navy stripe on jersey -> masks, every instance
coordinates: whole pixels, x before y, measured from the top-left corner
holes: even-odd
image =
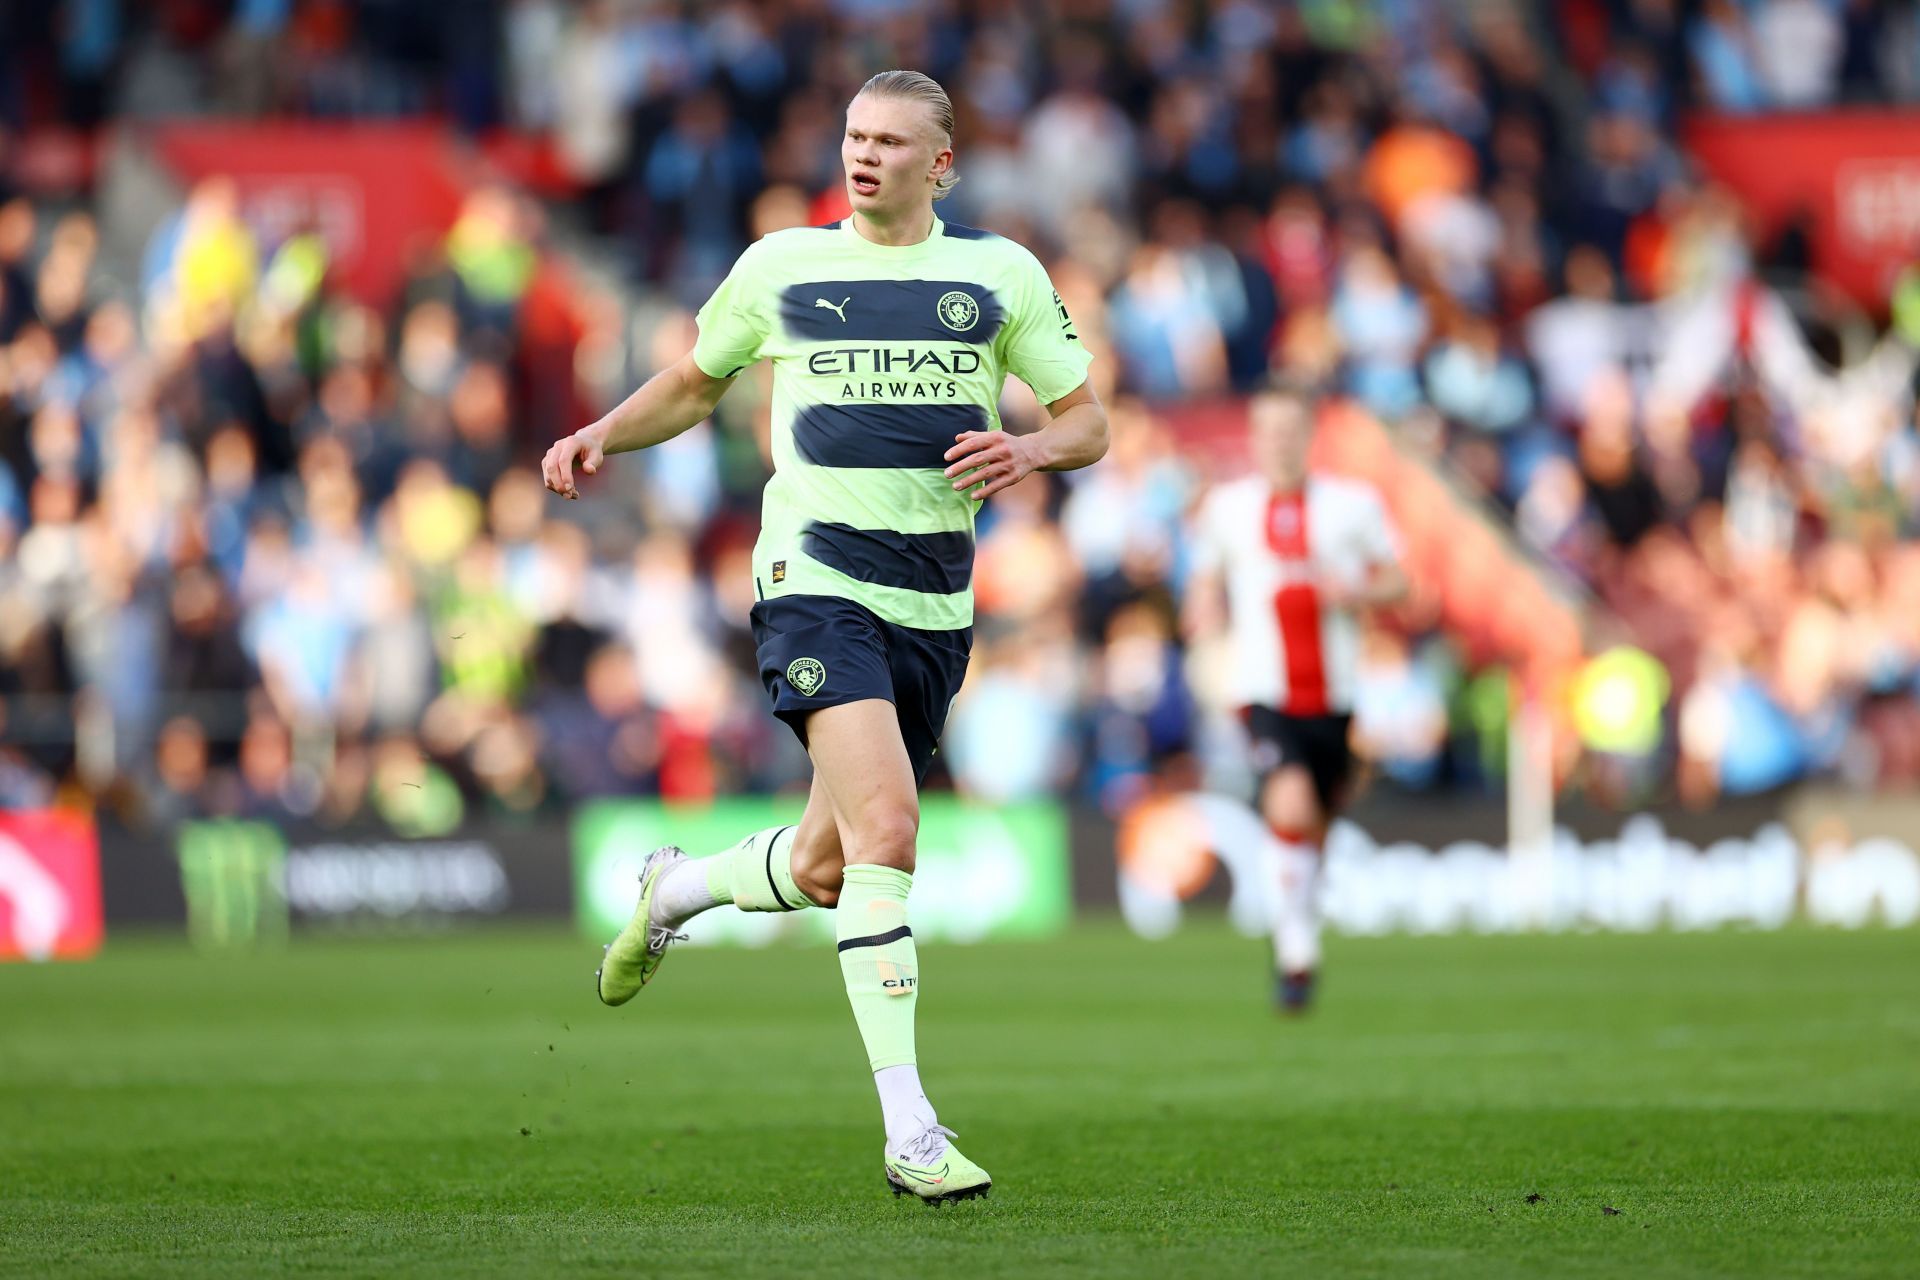
[[[946,468],[945,453],[960,432],[988,429],[986,407],[967,403],[914,404],[848,403],[811,405],[801,408],[792,422],[792,440],[799,458],[814,465],[847,468]]]
[[[981,240],[996,238],[996,233],[964,225],[942,221],[943,235],[946,238],[964,240]]]
[[[804,282],[787,287],[780,296],[780,322],[790,338],[811,342],[864,341],[930,341],[990,343],[1006,320],[1005,311],[992,291],[982,286],[955,280],[869,280]]]
[[[802,546],[806,556],[861,582],[934,594],[950,594],[967,589],[971,576],[974,548],[972,535],[966,531],[908,535],[890,530],[863,530],[840,524],[815,521],[806,526]]]

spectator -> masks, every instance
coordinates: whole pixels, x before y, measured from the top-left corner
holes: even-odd
[[[1806,109],[1829,103],[1835,98],[1844,38],[1836,7],[1821,0],[1760,0],[1754,7],[1753,38],[1759,72],[1774,105]]]
[[[530,219],[521,201],[502,187],[483,187],[470,194],[447,237],[446,254],[459,286],[459,300],[468,326],[504,337],[512,333],[519,304],[530,283],[535,267],[535,254],[530,238]]]
[[[1431,786],[1438,774],[1447,737],[1448,720],[1444,689],[1438,674],[1425,664],[1416,663],[1404,639],[1390,631],[1377,629],[1368,635],[1361,653],[1354,708],[1354,736],[1362,752],[1380,765],[1387,776],[1404,786],[1420,789]]]
[[[1715,108],[1732,113],[1746,113],[1761,109],[1765,101],[1753,33],[1740,6],[1732,0],[1707,0],[1698,16],[1693,19],[1688,38],[1692,59],[1704,98]]]
[[[1376,412],[1391,419],[1406,415],[1415,407],[1419,390],[1415,373],[1417,353],[1426,336],[1428,322],[1424,306],[1400,278],[1395,265],[1382,248],[1368,244],[1349,255],[1341,271],[1332,306],[1332,318],[1349,362],[1348,385],[1355,396]]]
[[[1434,345],[1424,364],[1424,383],[1433,406],[1461,424],[1483,432],[1513,431],[1529,420],[1533,410],[1533,394],[1526,369],[1514,355],[1502,349],[1498,327],[1487,317],[1465,313],[1454,320],[1450,334]]]
[[[678,265],[673,274],[689,295],[688,302],[700,301],[723,276],[744,244],[742,232],[746,211],[760,180],[760,159],[751,135],[730,114],[724,98],[716,92],[702,91],[682,101],[668,130],[654,143],[643,173],[643,188],[650,215],[644,227],[652,240],[675,247]]]
[[[1611,541],[1619,547],[1631,547],[1662,519],[1661,498],[1635,444],[1631,392],[1623,375],[1615,373],[1589,383],[1587,413],[1580,434],[1580,459],[1589,501],[1600,516]]]
[[[955,706],[942,749],[958,789],[988,803],[1000,804],[1042,799],[1056,793],[1069,778],[1073,759],[1072,734],[1076,695],[1070,648],[1041,641],[1038,631],[1029,631],[975,649],[969,682]]]
[[[1134,182],[1134,127],[1113,103],[1095,91],[1091,55],[1077,45],[1059,88],[1036,108],[1026,123],[1024,147],[1028,175],[1045,175],[1046,200],[1038,200],[1039,185],[1029,185],[1029,204],[1019,212],[1030,218],[1040,218],[1056,237],[1065,235],[1084,209],[1100,208],[1116,214],[1124,210]]]

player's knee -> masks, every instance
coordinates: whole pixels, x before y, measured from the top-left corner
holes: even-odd
[[[1275,772],[1268,780],[1263,793],[1262,815],[1270,827],[1277,832],[1295,833],[1295,838],[1314,839],[1324,823],[1324,816],[1310,775],[1304,768],[1286,767]]]
[[[917,803],[879,802],[854,817],[851,824],[852,847],[847,850],[846,862],[891,867],[910,872],[914,869],[914,858],[919,818]]]

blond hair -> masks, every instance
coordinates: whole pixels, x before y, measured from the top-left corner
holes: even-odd
[[[947,93],[937,81],[919,72],[907,70],[890,70],[873,75],[858,93],[919,102],[931,108],[935,126],[946,135],[947,145],[951,149],[955,123],[954,109]],[[935,180],[932,198],[937,201],[946,197],[961,179],[951,164],[948,171]]]

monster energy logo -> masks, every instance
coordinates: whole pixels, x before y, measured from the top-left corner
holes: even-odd
[[[178,837],[178,856],[188,912],[189,933],[196,945],[210,949],[245,947],[263,940],[283,940],[288,930],[288,909],[285,893],[285,842],[279,830],[264,822],[223,820],[182,823]]]

